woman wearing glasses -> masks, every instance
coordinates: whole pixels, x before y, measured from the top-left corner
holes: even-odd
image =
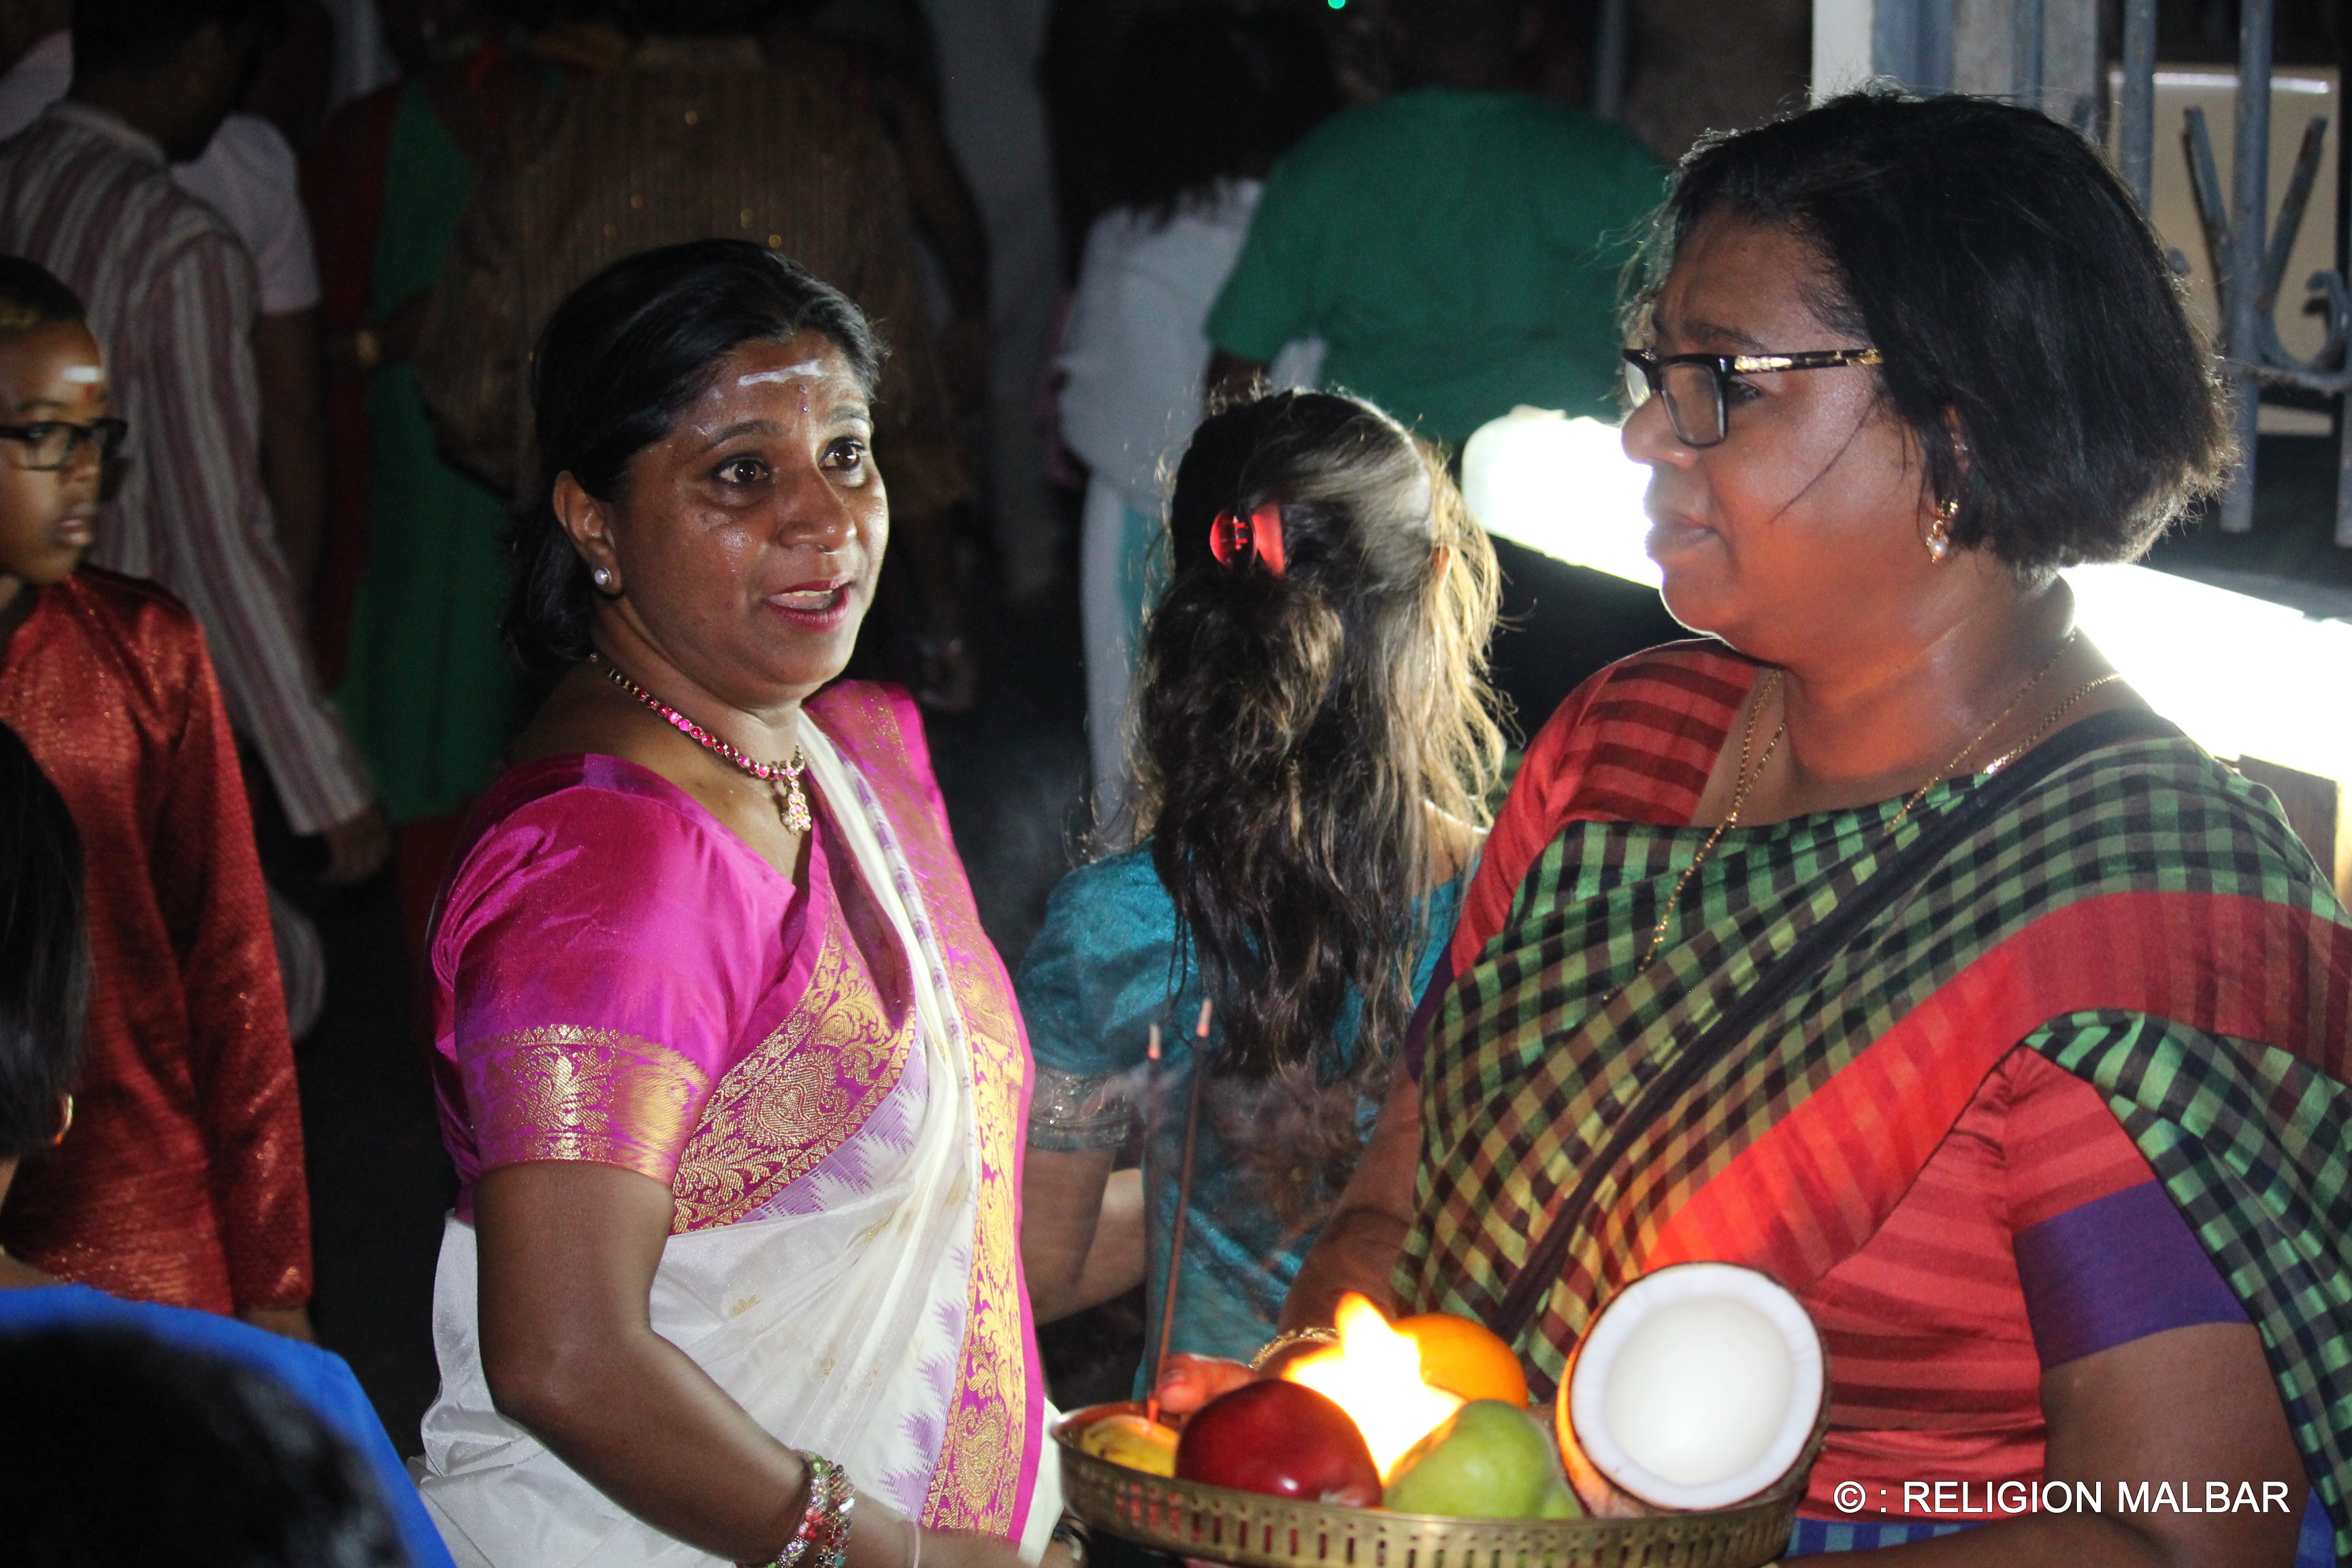
[[[1652,468],[1650,543],[1673,614],[1711,639],[1657,649],[1605,670],[1570,698],[1534,742],[1482,860],[1370,1151],[1286,1308],[1286,1328],[1325,1323],[1340,1288],[1496,1323],[1548,1395],[1595,1308],[1633,1278],[1673,1261],[1713,1258],[1762,1268],[1800,1293],[1827,1340],[1833,1407],[1792,1549],[1896,1546],[1919,1562],[2273,1563],[2334,1562],[2347,1546],[2352,1470],[2352,921],[2271,800],[2155,716],[2074,629],[2063,565],[2130,559],[2213,475],[2225,452],[2209,367],[2141,216],[2091,150],[2053,121],[1990,101],[1854,96],[1706,148],[1684,165],[1655,243],[1625,447]],[[2042,1480],[2176,1481],[2286,1488],[2268,1511],[2009,1515],[1985,1507],[1989,1486]],[[1905,1513],[1906,1481],[1970,1482],[1964,1513]]]
[[[91,543],[105,462],[125,430],[111,416],[106,366],[72,291],[24,259],[0,257],[0,721],[16,731],[68,802],[88,850],[88,907],[95,968],[87,1062],[56,1148],[25,1166],[0,1222],[0,1247],[34,1268],[122,1297],[213,1310],[306,1339],[311,1262],[302,1141],[288,1018],[239,767],[211,661],[190,613],[154,585],[79,563]]]

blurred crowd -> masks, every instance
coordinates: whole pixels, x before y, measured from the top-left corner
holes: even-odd
[[[1654,0],[1625,80],[1586,0],[0,0],[0,1555],[37,1563],[751,1561],[848,1568],[1085,1568],[1042,1445],[1048,1391],[1035,1326],[1127,1300],[1190,1364],[1129,1354],[1115,1381],[1196,1403],[1270,1355],[1328,1342],[1342,1289],[1498,1324],[1502,1352],[1557,1384],[1589,1310],[1644,1260],[1615,1244],[1704,1190],[1685,1245],[1801,1284],[1849,1394],[1792,1540],[1801,1551],[1923,1541],[1948,1526],[1821,1511],[1858,1478],[2191,1474],[2225,1464],[2321,1482],[2291,1518],[2181,1528],[2321,1563],[2347,1484],[2344,1024],[2352,926],[2272,802],[2153,715],[2074,628],[2061,563],[2132,560],[2221,469],[2214,381],[2138,206],[2074,132],[2015,105],[1857,91],[1775,121],[1803,78],[1801,0]],[[313,1189],[295,1049],[327,1004],[317,889],[366,885],[398,915],[372,963],[408,992],[453,1184],[432,1300],[441,1389],[409,1461],[343,1361],[314,1342]],[[1581,689],[1528,679],[1535,558],[1479,528],[1455,482],[1472,433],[1523,407],[1612,418],[1653,476],[1654,551],[1681,624],[1724,638],[1618,659]],[[1035,683],[981,627],[1067,622],[1083,651],[1090,833],[1015,971],[986,931],[925,727]],[[2074,1521],[2035,1517],[1937,1547],[1959,1562],[2071,1551]],[[2183,1062],[2242,1064],[2210,1094]]]

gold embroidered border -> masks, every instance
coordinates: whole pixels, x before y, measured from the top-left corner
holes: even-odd
[[[720,1080],[684,1153],[674,1179],[674,1235],[731,1223],[752,1212],[835,1150],[861,1126],[897,1082],[915,1037],[916,1015],[910,1006],[895,1028],[870,975],[853,952],[837,908],[826,921],[818,956],[801,1000],[783,1023]]]
[[[475,1144],[483,1170],[535,1160],[589,1160],[638,1172],[667,1184],[710,1085],[707,1073],[691,1060],[666,1046],[622,1032],[572,1025],[554,1025],[497,1035],[468,1048],[462,1057]]]
[[[960,865],[929,797],[913,786],[915,770],[888,700],[869,689],[835,688],[816,715],[843,711],[848,724],[825,723],[828,734],[854,731],[845,752],[869,751],[870,763],[858,770],[875,793],[908,858],[946,963],[949,983],[964,1022],[971,1058],[980,1177],[967,1322],[943,1448],[922,1513],[926,1524],[1010,1535],[1024,1522],[1015,1514],[1030,1436],[1031,1348],[1023,1316],[1016,1192],[1023,1131],[1020,1111],[1028,1064],[1008,978],[961,876],[935,875],[932,868]]]

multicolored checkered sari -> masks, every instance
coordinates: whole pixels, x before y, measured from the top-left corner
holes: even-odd
[[[1681,645],[1629,659],[1587,683],[1539,737],[1489,849],[1427,1015],[1419,1216],[1398,1271],[1403,1302],[1492,1320],[1546,1227],[1568,1226],[1562,1263],[1518,1348],[1546,1394],[1596,1305],[1633,1277],[1672,1261],[1707,1257],[1752,1264],[1800,1290],[1861,1247],[1895,1206],[1990,1070],[2017,1045],[2035,1049],[2101,1090],[2259,1329],[2307,1468],[2336,1524],[2339,1557],[2352,1551],[2352,921],[2266,794],[2174,733],[2127,721],[2003,805],[1960,816],[1985,779],[1940,784],[1898,825],[1895,802],[1727,834],[1688,882],[1656,960],[1635,974],[1636,959],[1706,833],[1688,826],[1711,764],[1753,686],[1757,668],[1711,645]],[[1835,955],[1768,1006],[1776,962],[1859,900],[1880,868],[1939,832],[1958,839],[1891,880],[1900,894],[1830,944]],[[1703,1062],[1685,1058],[1727,1013],[1753,1010]]]

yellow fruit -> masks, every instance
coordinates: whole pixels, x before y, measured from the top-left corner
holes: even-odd
[[[1528,1388],[1517,1358],[1506,1342],[1475,1320],[1448,1313],[1430,1313],[1402,1319],[1392,1327],[1413,1340],[1419,1352],[1422,1380],[1467,1400],[1492,1399],[1523,1408],[1528,1404]]]
[[[1088,1426],[1077,1438],[1081,1451],[1121,1466],[1160,1477],[1174,1477],[1178,1436],[1172,1428],[1150,1421],[1139,1415],[1125,1413],[1106,1417]]]

